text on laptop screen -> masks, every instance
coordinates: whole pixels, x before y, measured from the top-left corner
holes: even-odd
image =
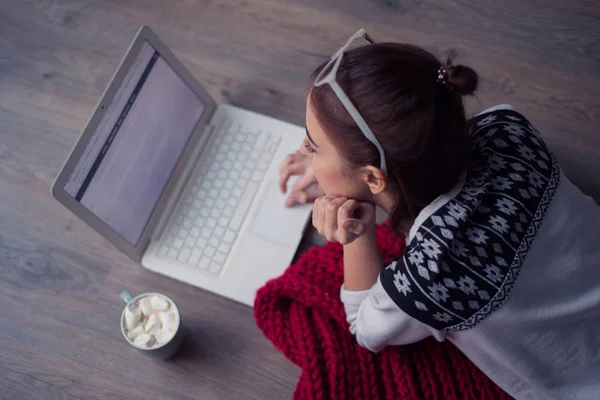
[[[175,72],[152,46],[146,42],[121,85],[65,185],[65,190],[85,207],[133,245],[137,244],[157,204],[205,109],[205,105]]]

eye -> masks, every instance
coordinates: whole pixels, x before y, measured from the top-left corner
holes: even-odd
[[[308,152],[311,153],[315,153],[315,151],[311,144],[310,143],[307,139],[305,139],[303,145]]]

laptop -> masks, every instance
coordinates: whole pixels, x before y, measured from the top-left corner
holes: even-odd
[[[291,262],[309,220],[311,206],[284,208],[284,196],[278,189],[278,169],[285,156],[299,148],[305,134],[301,127],[230,105],[216,103],[150,28],[144,26],[139,31],[52,186],[53,197],[134,260],[150,270],[248,305],[253,305],[256,291],[270,279],[280,275]]]

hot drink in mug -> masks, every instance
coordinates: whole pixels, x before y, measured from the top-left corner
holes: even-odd
[[[126,304],[121,316],[121,329],[124,336],[129,343],[144,353],[153,357],[163,359],[169,358],[179,350],[183,337],[183,329],[179,312],[174,302],[167,296],[157,293],[145,293],[134,297],[125,290],[120,296]]]

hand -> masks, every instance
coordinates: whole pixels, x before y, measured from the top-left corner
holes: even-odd
[[[286,193],[288,180],[291,176],[302,175],[300,179],[293,186],[285,204],[288,207],[298,204],[303,204],[308,202],[312,202],[317,198],[324,195],[323,191],[318,184],[312,169],[312,165],[310,157],[304,155],[298,151],[287,156],[282,163],[280,167],[280,189],[282,193]]]
[[[358,202],[354,200],[341,197],[324,197],[317,198],[313,207],[313,224],[316,229],[331,242],[338,242],[344,245],[350,244],[370,229],[374,228],[376,217],[374,204],[366,202]]]

